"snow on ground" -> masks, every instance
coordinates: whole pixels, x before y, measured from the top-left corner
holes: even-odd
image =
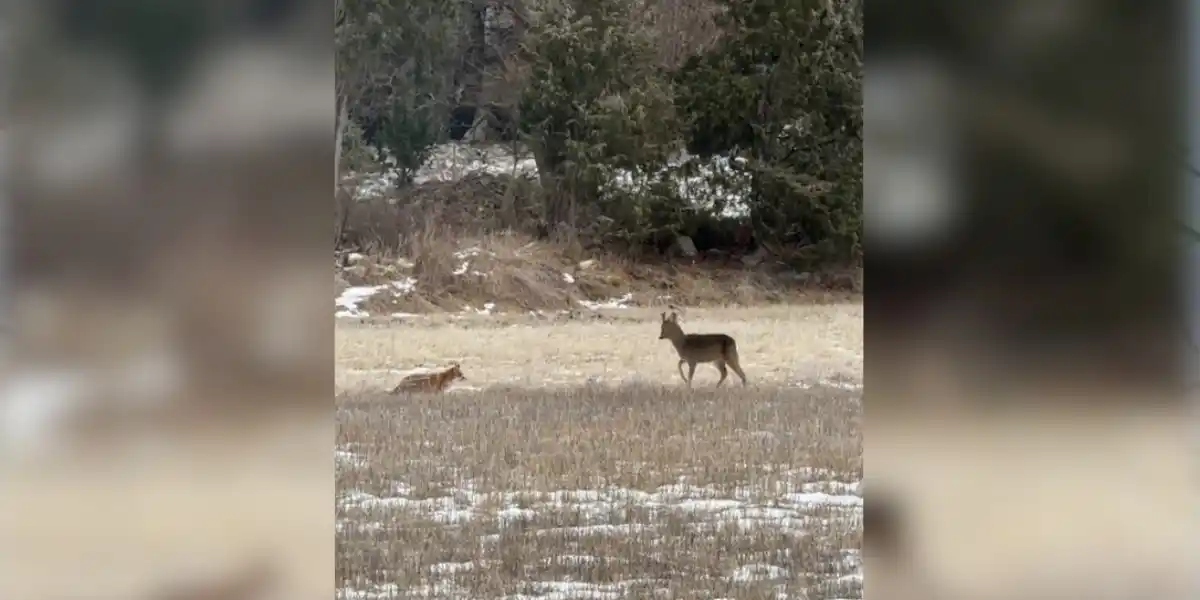
[[[738,582],[748,582],[762,580],[781,579],[787,577],[788,573],[786,569],[772,565],[759,563],[752,563],[740,567],[733,572],[731,579]]]
[[[417,282],[415,278],[409,276],[392,282],[378,285],[347,287],[335,300],[335,317],[360,319],[375,316],[362,308],[363,303],[378,294],[389,292],[398,298],[416,290]],[[456,276],[486,278],[488,274],[473,267],[473,258],[484,256],[496,257],[495,253],[473,246],[456,251],[453,256],[459,263],[452,274]],[[633,298],[633,293],[627,293],[620,296],[602,300],[581,300],[577,304],[592,310],[629,308]],[[465,315],[493,315],[497,305],[493,302],[486,302],[481,307],[464,306],[461,313]],[[358,253],[349,253],[345,259],[352,264],[362,261],[365,257]],[[565,283],[573,284],[577,281],[572,274],[564,272],[560,275]],[[390,317],[400,319],[418,316],[411,313],[390,313]],[[396,263],[403,268],[412,268],[411,262],[401,259]],[[580,262],[580,269],[590,268],[594,260]],[[530,311],[534,314],[541,315],[541,311]]]
[[[510,145],[475,145],[458,142],[453,142],[435,146],[426,162],[414,177],[414,183],[439,182],[453,181],[469,175],[477,174],[510,175],[529,177],[536,177],[538,173],[536,163],[532,157],[514,154]]]
[[[387,531],[393,521],[425,522],[459,530],[472,523],[490,523],[500,531],[480,536],[479,542],[484,549],[500,543],[508,530],[575,541],[590,536],[668,536],[667,524],[683,520],[694,533],[727,532],[729,527],[748,535],[793,536],[797,540],[836,521],[861,525],[862,497],[861,482],[819,478],[836,476],[821,469],[782,469],[771,484],[720,490],[707,486],[692,486],[680,476],[680,482],[647,491],[614,486],[541,492],[531,490],[480,492],[472,480],[434,495],[415,493],[413,487],[400,482],[392,486],[390,495],[376,495],[357,489],[342,490],[338,496],[338,535],[369,535]],[[434,563],[423,568],[429,580],[408,589],[392,583],[361,589],[343,584],[336,594],[339,599],[417,598],[457,598],[467,591],[456,584],[453,577],[493,565],[455,561]],[[627,597],[632,586],[661,586],[662,582],[635,580],[599,584],[568,580],[528,581],[526,593],[506,597],[544,600]],[[810,565],[828,597],[855,592],[861,597],[862,563],[857,548],[837,550],[829,564]],[[789,569],[763,560],[749,559],[720,578],[727,583],[749,585],[761,582],[777,584],[779,598],[803,597],[788,589],[786,580],[793,575]],[[565,553],[538,560],[540,565],[591,568],[607,559],[589,554]],[[347,450],[337,450],[339,468],[365,465],[370,459]],[[653,516],[646,522],[618,522],[631,508]],[[546,515],[571,514],[578,525],[556,526]],[[786,544],[781,551],[786,555],[792,551]],[[669,594],[667,587],[655,590]]]
[[[380,293],[389,292],[398,297],[410,293],[416,289],[416,279],[411,277],[380,285],[347,287],[335,300],[335,318],[364,318],[375,316],[361,307],[362,303]],[[621,296],[598,301],[582,300],[577,303],[581,306],[593,310],[630,308],[633,297],[633,293],[627,293]],[[465,258],[461,264],[452,274],[459,276],[487,277],[485,273],[470,268],[469,257],[478,255],[469,253],[476,248],[458,252],[456,256]],[[487,302],[478,307],[464,306],[461,312],[465,314],[490,315],[495,313],[496,306],[495,302]],[[411,318],[419,315],[411,313],[393,312],[388,316],[399,319]],[[567,283],[574,283],[574,277],[564,272],[563,277]],[[539,311],[530,311],[534,314],[543,314]],[[559,311],[564,314],[569,311]]]
[[[415,289],[416,283],[415,278],[407,277],[401,280],[394,281],[390,283],[372,286],[356,286],[347,288],[335,299],[336,317],[343,317],[360,318],[370,316],[359,305],[376,294],[385,291],[390,291],[396,296],[402,296],[410,293]]]
[[[644,173],[621,169],[616,170],[608,189],[626,192],[639,192],[647,189],[655,182],[668,181],[673,183],[680,197],[690,199],[698,208],[719,209],[723,215],[733,217],[746,215],[747,210],[744,200],[744,178],[734,165],[742,163],[743,159],[718,156],[707,159],[691,156],[684,152],[669,162],[667,167],[656,172]],[[487,174],[536,178],[538,174],[536,162],[527,152],[504,144],[479,145],[462,142],[451,142],[434,146],[429,157],[412,179],[415,184],[454,181],[470,175]],[[399,181],[393,172],[358,178],[356,174],[347,174],[347,179],[360,179],[355,199],[363,200],[387,197]]]
[[[633,293],[627,293],[619,297],[601,301],[587,301],[583,300],[579,301],[580,305],[592,310],[609,309],[619,309],[628,308],[633,299]]]
[[[342,509],[357,509],[357,514],[384,515],[388,509],[411,511],[435,523],[458,524],[477,519],[492,518],[505,525],[536,517],[541,510],[575,510],[586,520],[601,521],[621,507],[632,505],[704,517],[704,521],[716,525],[731,523],[748,530],[767,526],[781,532],[801,533],[813,520],[807,513],[816,507],[860,512],[862,505],[859,482],[824,481],[782,486],[768,492],[776,498],[772,506],[763,506],[751,500],[765,491],[748,487],[739,488],[727,495],[710,488],[676,484],[661,487],[652,492],[617,488],[562,490],[546,493],[530,492],[476,493],[470,481],[442,496],[415,499],[408,496],[412,489],[403,484],[396,484],[394,496],[379,497],[359,490],[346,490],[339,495],[338,502]],[[598,523],[588,525],[542,530],[547,533],[569,532],[577,534],[614,532],[613,523]],[[342,463],[366,460],[347,451],[339,451]],[[822,489],[841,490],[842,493],[830,493]],[[516,508],[518,500],[529,508]],[[487,507],[495,505],[501,506],[493,510]],[[498,534],[489,541],[500,540]]]
[[[679,197],[690,200],[694,206],[711,210],[718,210],[724,217],[740,217],[748,214],[748,208],[744,201],[744,191],[749,182],[732,165],[745,163],[744,159],[731,159],[725,156],[716,156],[708,160],[682,153],[661,170],[653,173],[636,173],[625,170],[618,170],[610,185],[612,189],[619,189],[626,192],[641,192],[649,189],[652,184],[663,181],[668,181],[674,184]]]

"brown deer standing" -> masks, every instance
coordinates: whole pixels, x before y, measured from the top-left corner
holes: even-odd
[[[717,384],[718,388],[727,378],[727,366],[735,372],[746,386],[747,379],[740,366],[735,339],[726,334],[686,334],[679,325],[677,313],[673,312],[669,316],[663,312],[659,339],[669,339],[680,357],[678,371],[690,389],[697,363],[714,362],[721,375]],[[684,363],[688,363],[689,371],[685,377],[682,369]]]

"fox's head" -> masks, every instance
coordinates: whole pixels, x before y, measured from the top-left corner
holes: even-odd
[[[447,374],[449,376],[449,380],[452,381],[459,379],[466,380],[466,378],[462,371],[459,363],[453,363]]]

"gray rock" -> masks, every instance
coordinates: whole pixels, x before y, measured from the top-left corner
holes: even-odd
[[[675,244],[676,250],[686,257],[695,257],[698,253],[693,240],[687,236],[677,236]]]
[[[741,260],[746,266],[755,266],[761,263],[766,259],[768,252],[765,247],[760,246],[756,251],[750,254],[743,256]]]

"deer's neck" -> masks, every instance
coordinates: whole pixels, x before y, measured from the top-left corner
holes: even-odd
[[[668,334],[668,338],[677,351],[682,351],[685,342],[686,334],[681,330],[676,330]]]

